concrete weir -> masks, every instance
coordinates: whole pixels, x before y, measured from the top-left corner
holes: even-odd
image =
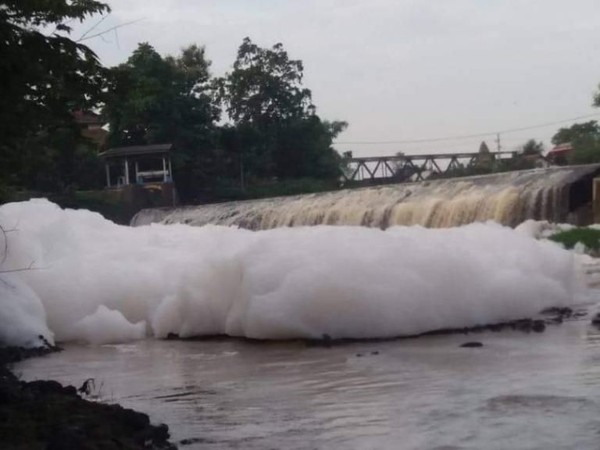
[[[452,227],[478,221],[492,220],[512,227],[528,219],[568,222],[579,225],[591,224],[600,212],[600,180],[595,179],[600,173],[600,164],[589,165],[548,168],[461,178],[446,179],[345,190],[305,195],[172,208],[143,209],[132,219],[131,226],[137,226],[158,223],[168,224],[181,223],[197,226],[209,224],[233,226],[256,230],[290,226],[331,225],[349,225],[385,228],[396,225],[419,225],[427,227]]]

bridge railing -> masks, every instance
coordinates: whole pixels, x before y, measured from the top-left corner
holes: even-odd
[[[500,151],[502,152],[479,153],[454,153],[385,156],[371,157],[354,157],[346,160],[343,175],[344,184],[355,182],[373,184],[392,182],[399,183],[403,182],[422,181],[430,177],[448,176],[459,170],[479,168],[493,170],[500,162],[510,160],[517,157],[518,153],[514,151]],[[544,160],[544,156],[538,155],[536,159]]]

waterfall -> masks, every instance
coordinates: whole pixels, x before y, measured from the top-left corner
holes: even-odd
[[[132,220],[131,225],[136,226],[159,222],[164,224],[183,223],[198,226],[209,224],[236,226],[251,229],[268,229],[278,227],[319,225],[350,225],[386,228],[396,225],[418,225],[434,228],[457,226],[473,222],[492,220],[505,225],[514,226],[528,219],[565,222],[573,208],[569,198],[570,188],[577,183],[586,183],[585,192],[587,202],[591,201],[592,179],[600,170],[600,165],[587,165],[530,170],[452,179],[441,179],[416,183],[398,184],[304,195],[173,208],[146,209],[139,212]]]

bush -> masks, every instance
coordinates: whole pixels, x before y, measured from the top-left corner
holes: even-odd
[[[588,228],[575,228],[570,230],[557,233],[549,237],[550,240],[562,244],[568,249],[572,249],[579,242],[585,245],[586,249],[596,252],[600,250],[600,230]]]

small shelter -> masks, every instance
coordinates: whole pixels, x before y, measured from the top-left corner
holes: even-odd
[[[127,186],[133,184],[142,185],[148,183],[173,183],[171,159],[172,144],[155,144],[153,145],[146,145],[119,147],[113,148],[99,154],[99,156],[105,161],[106,181],[107,188]]]

